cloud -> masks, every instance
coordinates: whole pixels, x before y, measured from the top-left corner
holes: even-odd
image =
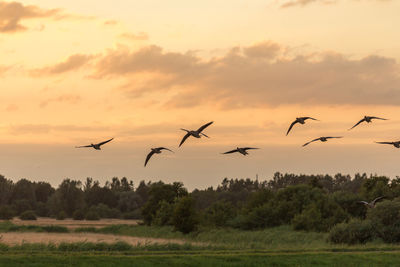
[[[138,51],[131,52],[125,48],[123,48],[116,50],[109,50],[108,54],[101,59],[97,65],[97,76],[110,75],[117,75],[150,71],[148,72],[170,73],[172,74],[185,72],[185,70],[195,68],[200,65],[199,63],[200,59],[196,57],[191,53],[164,53],[161,47],[152,45],[143,48]]]
[[[338,2],[338,0],[289,0],[291,1],[287,1],[281,5],[282,8],[286,8],[290,7],[299,6],[303,7],[310,4],[314,3],[318,3],[326,5],[329,4],[333,4]],[[373,1],[380,2],[388,2],[392,0],[375,0]]]
[[[78,103],[81,99],[82,98],[78,95],[66,94],[67,95],[62,95],[57,97],[46,99],[48,100],[43,101],[40,103],[40,107],[44,108],[45,107],[49,104],[54,102],[59,103],[63,103],[74,104]]]
[[[110,127],[102,126],[86,126],[68,125],[70,124],[62,125],[39,124],[20,124],[18,125],[11,125],[8,129],[9,133],[15,135],[19,135],[34,134],[32,135],[41,134],[46,134],[52,132],[95,132],[106,131],[110,130]]]
[[[33,5],[24,5],[20,3],[16,2],[0,2],[0,33],[12,33],[26,30],[26,28],[21,22],[22,20],[29,19],[33,19],[51,17],[55,16],[59,14],[59,10],[57,9],[45,10]]]
[[[31,71],[31,74],[35,76],[48,75],[56,75],[60,74],[81,68],[82,67],[90,61],[94,56],[90,55],[76,54],[69,57],[64,61],[56,64],[52,66],[48,66],[43,68],[37,69]]]
[[[10,104],[6,106],[4,110],[8,112],[13,112],[19,110],[19,107],[15,104]]]
[[[144,32],[139,32],[138,34],[128,33],[124,33],[118,36],[121,38],[123,38],[125,39],[137,41],[140,40],[148,40],[149,38],[148,34]]]
[[[0,65],[0,77],[4,75],[11,67],[2,65]]]
[[[106,26],[114,26],[118,24],[118,21],[114,20],[107,20],[106,22],[105,20],[103,24]]]
[[[95,76],[99,78],[108,77],[122,77],[129,81],[135,81],[139,74],[146,74],[147,80],[145,85],[136,82],[132,83],[131,87],[122,89],[128,96],[137,97],[154,92],[164,94],[163,101],[169,107],[190,107],[207,104],[227,109],[249,107],[260,107],[290,104],[319,105],[340,105],[344,104],[369,105],[400,105],[400,67],[395,59],[373,55],[358,59],[352,59],[341,54],[330,52],[288,56],[297,52],[271,42],[265,42],[247,47],[235,47],[221,57],[203,60],[192,53],[179,53],[165,52],[162,48],[155,46],[149,46],[136,51],[130,51],[125,48],[111,50],[99,60],[95,67]]]

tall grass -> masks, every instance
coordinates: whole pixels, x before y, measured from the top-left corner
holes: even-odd
[[[65,226],[51,225],[46,226],[30,225],[16,225],[10,222],[6,221],[7,222],[1,222],[0,225],[0,232],[44,232],[63,233],[67,233],[69,232],[68,228],[64,227]]]

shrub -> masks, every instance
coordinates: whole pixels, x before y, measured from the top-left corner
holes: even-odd
[[[86,220],[99,220],[100,218],[97,212],[95,211],[89,210],[91,211],[88,211],[85,217]]]
[[[292,224],[295,230],[318,231],[327,231],[332,228],[336,224],[342,222],[348,218],[348,216],[339,205],[329,198],[324,198],[308,206],[302,213],[295,216],[292,221]]]
[[[222,226],[226,226],[228,221],[233,219],[235,217],[235,213],[233,205],[229,202],[223,201],[218,201],[220,202],[215,202],[211,207],[206,210],[206,214],[205,217],[206,223],[209,223],[213,225],[221,227]]]
[[[2,205],[0,208],[0,219],[5,220],[9,220],[13,218],[14,214],[14,213],[11,207],[7,205]]]
[[[383,240],[388,243],[400,242],[400,202],[396,201],[383,201],[385,202],[378,203],[375,208],[369,210],[367,214],[367,219],[371,220],[371,221],[375,228],[378,235]]]
[[[57,214],[56,219],[59,220],[64,220],[66,217],[67,216],[65,212],[63,211],[61,211]]]
[[[349,223],[342,223],[337,225],[332,228],[328,236],[328,240],[333,243],[344,243],[350,245],[360,243],[362,244],[373,240],[376,236],[373,224],[370,220],[352,219]]]
[[[37,202],[36,205],[35,214],[36,214],[41,217],[48,217],[49,215],[49,211],[45,203],[41,202]]]
[[[161,225],[171,225],[172,223],[171,219],[174,211],[174,205],[167,202],[168,201],[162,200],[160,203],[160,207],[154,216],[152,224],[163,226]]]
[[[84,212],[82,211],[84,210],[79,210],[81,209],[77,210],[73,213],[73,219],[76,220],[84,220],[85,216]]]
[[[101,218],[120,218],[121,216],[121,212],[118,210],[114,208],[110,208],[106,205],[102,203],[101,203],[96,206],[97,207],[91,208],[94,209],[96,211]]]
[[[193,231],[197,228],[198,221],[195,214],[194,203],[193,199],[189,196],[185,196],[178,199],[175,205],[172,220],[175,229],[185,234]]]
[[[136,209],[136,210],[129,212],[127,212],[122,215],[123,219],[142,219],[141,211],[140,209]]]
[[[279,225],[283,222],[281,222],[280,210],[276,208],[276,207],[272,201],[260,206],[255,208],[247,214],[241,214],[234,219],[229,222],[233,227],[237,227],[246,230],[256,229],[275,226]]]
[[[30,210],[24,212],[18,217],[22,220],[35,220],[37,219],[35,214],[34,211]]]

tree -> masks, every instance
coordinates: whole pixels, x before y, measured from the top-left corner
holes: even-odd
[[[175,198],[179,198],[188,194],[186,189],[184,188],[182,183],[178,182],[174,182],[173,184],[165,184],[161,181],[156,183],[151,184],[149,191],[149,196],[148,200],[142,208],[142,213],[145,223],[149,225],[151,224],[157,211],[159,210],[161,201],[165,201],[170,204],[174,202]]]
[[[189,233],[195,230],[197,226],[198,222],[195,211],[194,207],[194,203],[193,199],[189,196],[185,196],[177,199],[174,210],[172,220],[175,229],[185,234]]]
[[[82,208],[84,204],[83,193],[81,189],[81,183],[82,182],[68,179],[65,179],[60,185],[51,199],[52,200],[50,205],[51,209],[53,215],[57,215],[61,211],[65,211],[69,217],[73,217],[72,216],[75,210]]]

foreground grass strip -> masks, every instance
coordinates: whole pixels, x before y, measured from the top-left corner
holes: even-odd
[[[0,255],[0,266],[398,266],[400,262],[399,254],[395,253],[384,253],[370,252],[368,253],[353,254],[339,253],[306,254],[270,255],[248,255],[244,254],[236,255],[222,255],[218,256],[212,255],[184,255],[158,256],[154,255],[142,256],[107,256],[85,255]]]

